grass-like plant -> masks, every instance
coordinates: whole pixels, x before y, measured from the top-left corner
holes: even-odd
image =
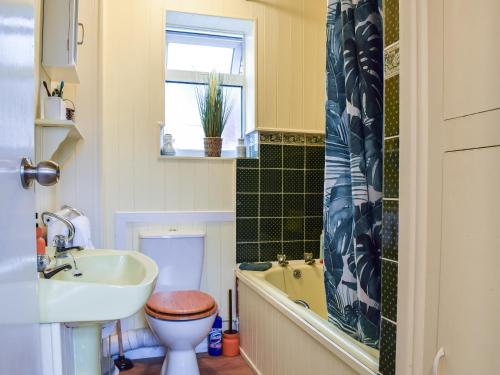
[[[231,105],[228,99],[226,91],[222,84],[221,76],[215,72],[211,72],[208,77],[208,84],[197,89],[196,93],[199,112],[202,125],[204,131],[205,137],[221,137],[223,131],[231,111]]]

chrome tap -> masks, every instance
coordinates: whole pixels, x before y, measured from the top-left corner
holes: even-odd
[[[67,243],[67,239],[65,236],[61,235],[58,235],[54,236],[54,244],[56,249],[55,256],[57,258],[63,258],[67,256],[67,251],[76,249],[77,250],[83,250],[83,247],[79,246],[76,246],[66,247]]]
[[[284,254],[277,254],[277,260],[279,265],[283,267],[287,266],[289,263],[286,259],[286,255]]]
[[[68,230],[67,242],[69,242],[73,239],[75,232],[75,228],[72,222],[67,219],[61,216],[54,213],[48,212],[43,212],[41,216],[43,222],[46,224],[50,221],[50,219],[46,219],[47,217],[52,218],[58,220],[67,226]]]
[[[312,265],[316,262],[315,261],[313,253],[309,252],[308,253],[304,253],[304,260],[307,265]]]

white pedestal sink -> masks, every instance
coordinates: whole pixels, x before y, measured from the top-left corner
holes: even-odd
[[[73,333],[75,359],[74,357],[76,375],[93,375],[100,374],[101,342],[101,326],[104,322],[123,318],[133,315],[143,307],[153,290],[158,273],[157,265],[153,260],[143,254],[136,251],[125,251],[98,249],[72,251],[77,266],[82,275],[78,277],[74,276],[72,270],[60,272],[50,279],[39,279],[40,323],[65,323],[69,326],[74,327]],[[69,263],[74,268],[73,257],[69,257],[58,260],[58,264]],[[49,255],[53,253],[53,249],[49,249]]]

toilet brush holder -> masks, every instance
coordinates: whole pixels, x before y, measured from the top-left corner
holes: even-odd
[[[233,357],[239,355],[239,336],[238,331],[232,329],[232,291],[231,288],[228,292],[228,304],[229,312],[228,310],[229,320],[229,329],[223,332],[223,336],[222,355],[229,357]]]
[[[227,357],[231,357],[238,356],[239,354],[239,335],[237,331],[233,330],[226,330],[223,334],[223,339],[222,354]]]

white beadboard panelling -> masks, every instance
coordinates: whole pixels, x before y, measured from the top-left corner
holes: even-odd
[[[253,290],[242,282],[238,283],[240,333],[240,345],[243,356],[261,373],[267,375],[296,374],[317,374],[354,375],[359,373],[342,361],[284,314],[267,302]]]

